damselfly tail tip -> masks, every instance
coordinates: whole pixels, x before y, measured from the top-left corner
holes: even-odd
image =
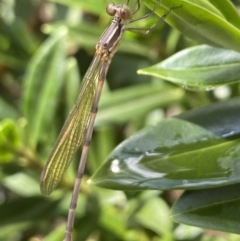
[[[40,190],[43,195],[48,196],[51,194],[52,190],[46,187],[47,186],[43,183],[45,182],[41,182],[40,186]]]
[[[47,180],[46,178],[44,170],[41,175],[40,189],[41,193],[47,196],[50,195],[54,188],[53,189],[52,185],[49,185],[52,183],[50,179],[49,181],[49,177]]]

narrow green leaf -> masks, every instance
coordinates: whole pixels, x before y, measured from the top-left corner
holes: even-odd
[[[19,115],[15,109],[9,104],[4,100],[1,97],[0,100],[0,119],[9,118],[16,120],[18,117],[19,119]]]
[[[77,98],[80,88],[80,76],[76,59],[74,58],[68,58],[66,62],[66,69],[64,81],[64,88],[66,99],[65,103],[67,112],[66,115],[67,116],[72,108]]]
[[[22,19],[16,17],[16,18],[12,24],[7,24],[6,28],[9,33],[11,37],[12,43],[14,47],[22,56],[26,56],[26,60],[33,54],[36,49],[38,43],[39,43],[37,39],[35,38],[33,34],[29,28]]]
[[[239,17],[240,19],[239,12],[237,10],[237,9],[230,0],[221,1],[217,0],[208,0],[218,9],[219,9],[222,14],[223,14],[227,21],[234,25],[239,29],[240,29],[240,24]]]
[[[103,125],[96,128],[95,127],[94,137],[91,142],[91,147],[88,154],[88,160],[87,164],[88,170],[90,170],[92,174],[93,172],[97,170],[100,165],[106,158],[110,152],[115,148],[114,141],[116,138],[116,133],[114,133],[114,127],[111,125]]]
[[[34,149],[42,132],[45,133],[49,132],[49,128],[52,124],[58,100],[59,92],[62,85],[63,75],[65,60],[65,45],[67,32],[65,28],[60,28],[49,37],[38,50],[30,62],[27,72],[23,96],[23,109],[24,115],[28,122],[26,133],[26,139],[29,145]]]
[[[60,3],[66,5],[70,7],[76,7],[84,10],[91,11],[93,13],[97,14],[101,14],[106,7],[106,1],[100,1],[90,0],[86,1],[72,0],[51,0],[49,1]]]
[[[5,66],[7,66],[13,68],[22,68],[26,66],[26,62],[24,62],[20,59],[17,58],[17,56],[12,56],[7,53],[6,54],[4,53],[0,53],[0,63]]]
[[[111,122],[120,123],[136,119],[144,115],[148,112],[160,106],[164,106],[170,103],[174,103],[181,100],[184,95],[184,91],[180,89],[164,87],[160,85],[137,85],[139,86],[130,87],[116,91],[112,92],[104,93],[100,102],[99,112],[97,116],[96,123],[99,124],[105,122]]]
[[[138,71],[139,74],[143,74],[155,76],[169,81],[176,84],[180,85],[185,88],[197,90],[209,90],[215,87],[222,85],[234,83],[239,83],[240,79],[240,53],[234,51],[202,45],[203,46],[199,46],[186,49],[157,64],[150,67],[139,70]]]
[[[221,134],[230,137],[238,137],[239,131],[239,119],[239,101],[235,100],[229,104],[235,106],[227,113],[229,114],[224,120],[224,132],[216,133],[220,129],[216,128],[221,125],[221,122],[212,122],[207,126],[208,130],[203,128],[206,122],[202,121],[203,127],[178,119],[166,119],[162,121],[157,125],[143,130],[122,143],[111,153],[106,161],[93,176],[91,180],[94,184],[107,188],[125,190],[158,189],[174,189],[178,188],[185,189],[190,189],[212,187],[222,185],[228,185],[232,183],[239,182],[239,158],[240,148],[239,139],[232,140],[222,139]],[[217,108],[213,105],[208,107],[208,119],[215,115],[220,117],[220,113],[225,116],[220,107]],[[200,119],[204,119],[206,115],[202,116],[198,115],[197,109],[193,114]],[[226,108],[226,102],[222,105]],[[213,128],[215,133],[210,132]],[[183,119],[184,115],[179,117]]]
[[[49,34],[51,33],[60,26],[65,25],[68,29],[71,40],[82,47],[88,48],[92,50],[94,54],[93,48],[94,50],[96,45],[96,44],[104,30],[108,25],[104,26],[104,28],[101,28],[98,26],[91,25],[86,23],[78,25],[74,25],[61,21],[53,23],[43,25],[43,29],[44,33]],[[124,35],[118,50],[118,52],[121,52],[133,54],[140,56],[146,57],[152,59],[156,59],[157,55],[159,54],[155,51],[149,51],[149,47],[132,38],[128,38],[126,37],[127,31]],[[111,19],[110,17],[109,20]],[[85,40],[87,39],[88,41]]]
[[[226,13],[222,13],[221,10],[223,6],[219,9],[208,1],[204,0],[162,0],[160,6],[155,12],[160,16],[167,14],[165,21],[185,34],[184,35],[203,43],[209,44],[215,46],[222,47],[235,50],[240,52],[239,38],[240,40],[240,30],[236,26],[231,24],[224,16]],[[156,4],[154,0],[142,0],[152,10]],[[229,12],[232,7],[228,1],[224,1],[225,6]],[[236,10],[234,15],[236,19]],[[170,8],[173,10],[169,13]],[[238,21],[240,21],[240,17],[238,17]]]
[[[174,205],[170,217],[173,221],[204,228],[218,230],[226,232],[236,233],[240,234],[239,226],[240,220],[240,212],[239,207],[240,203],[239,192],[240,184],[236,184],[225,187],[222,187],[197,191],[188,191],[183,194]]]
[[[9,20],[4,21],[0,21],[1,37],[0,58],[0,62],[5,66],[12,68],[18,68],[25,67],[29,59],[35,50],[37,46],[37,39],[35,39],[33,35],[25,23],[21,19],[16,17],[14,20],[8,21]]]

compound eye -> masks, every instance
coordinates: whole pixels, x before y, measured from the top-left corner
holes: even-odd
[[[127,6],[123,6],[120,11],[120,15],[121,19],[126,20],[127,20],[131,19],[132,15],[131,17],[131,13],[128,7]]]
[[[116,8],[115,4],[111,3],[109,4],[108,5],[106,9],[106,11],[110,16],[114,16],[116,13]]]

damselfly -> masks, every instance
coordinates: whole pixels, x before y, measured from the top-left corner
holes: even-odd
[[[41,180],[41,192],[46,195],[49,195],[58,184],[69,165],[77,149],[83,144],[82,152],[80,160],[70,206],[65,236],[65,241],[71,241],[72,231],[76,206],[81,181],[86,161],[93,130],[95,119],[97,113],[99,100],[108,69],[113,56],[117,50],[123,34],[125,30],[132,29],[127,27],[128,24],[151,15],[153,11],[149,14],[137,19],[132,19],[133,15],[140,9],[140,0],[136,0],[136,7],[131,13],[129,6],[129,0],[128,0],[126,4],[116,5],[112,3],[108,5],[106,10],[109,15],[113,16],[113,19],[110,25],[101,36],[96,46],[96,53],[89,68],[85,74],[77,100],[66,121],[51,153],[42,173]],[[151,28],[146,31],[152,30],[154,28]]]

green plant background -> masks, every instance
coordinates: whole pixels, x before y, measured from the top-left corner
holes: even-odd
[[[162,0],[156,9],[156,15],[137,22],[132,26],[142,28],[150,27],[157,22],[157,29],[147,36],[126,32],[110,67],[102,96],[85,173],[79,197],[74,229],[74,240],[131,241],[175,241],[179,240],[206,241],[239,240],[239,160],[240,114],[239,110],[240,74],[240,17],[237,9],[240,5],[240,1],[198,0]],[[53,0],[49,1],[31,0],[1,0],[0,5],[0,208],[0,241],[35,240],[57,241],[62,239],[80,152],[76,157],[59,186],[50,196],[45,197],[40,193],[39,182],[42,169],[66,117],[74,103],[80,87],[80,83],[93,57],[97,41],[110,21],[105,9],[110,0]],[[149,13],[157,4],[151,0],[142,0],[139,16]],[[121,175],[109,173],[113,159],[121,160]],[[127,140],[109,155],[112,150],[125,139]],[[86,182],[92,175],[91,182],[98,185],[90,185]],[[178,199],[183,190],[187,191]],[[168,118],[176,114],[177,118]]]

